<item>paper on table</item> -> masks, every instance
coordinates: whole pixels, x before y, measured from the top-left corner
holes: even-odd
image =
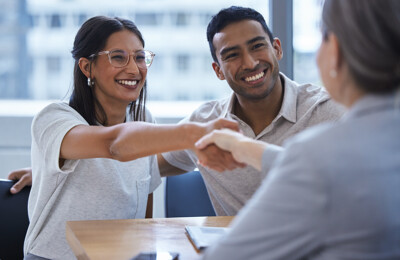
[[[194,226],[185,226],[185,228],[191,240],[197,249],[200,250],[212,245],[214,243],[218,240],[223,236],[224,236],[229,229],[230,228],[222,227],[214,227]]]

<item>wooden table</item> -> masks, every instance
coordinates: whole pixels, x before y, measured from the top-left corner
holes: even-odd
[[[111,259],[115,260],[124,259],[130,259],[141,252],[158,251],[163,251],[178,252],[180,260],[200,259],[201,253],[194,248],[185,231],[185,225],[224,227],[228,226],[233,217],[192,217],[190,218],[171,218],[149,219],[109,220],[85,221],[69,221],[66,225],[66,235],[68,243],[79,260],[84,259],[89,259],[93,260],[102,259]]]

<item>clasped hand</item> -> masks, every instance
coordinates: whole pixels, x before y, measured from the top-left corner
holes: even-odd
[[[228,170],[232,170],[236,168],[242,168],[246,166],[236,154],[235,149],[235,145],[238,141],[244,137],[239,131],[238,129],[232,129],[237,131],[233,131],[230,129],[226,129],[214,130],[201,138],[196,144],[195,152],[198,158],[198,163],[203,166],[221,172]]]

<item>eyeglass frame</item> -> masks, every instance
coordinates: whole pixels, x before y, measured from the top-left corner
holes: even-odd
[[[151,51],[145,50],[141,50],[131,53],[124,51],[126,50],[120,49],[115,49],[111,50],[98,52],[97,54],[92,54],[88,57],[91,59],[95,58],[94,57],[106,54],[108,56],[108,60],[111,66],[115,67],[116,68],[122,68],[128,65],[130,60],[131,55],[132,56],[135,56],[134,60],[136,65],[139,67],[138,63],[136,61],[136,53],[141,52],[146,52],[150,53],[151,59],[151,61],[149,65],[146,64],[146,68],[144,69],[148,69],[151,65],[153,61],[156,54]],[[116,50],[121,50],[127,53],[128,53],[128,57],[127,61],[125,65],[119,67],[112,64],[110,54],[114,51],[118,51]]]

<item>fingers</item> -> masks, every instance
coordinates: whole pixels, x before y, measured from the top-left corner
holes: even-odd
[[[195,143],[195,147],[200,150],[203,149],[209,145],[209,144],[214,143],[213,141],[213,137],[216,130],[214,130],[214,131],[208,134],[207,134],[201,138]]]
[[[21,179],[23,175],[30,174],[30,176],[32,172],[31,168],[20,168],[22,169],[15,170],[9,173],[8,177],[6,177],[10,180],[16,180],[14,181]]]
[[[231,120],[223,118],[221,119],[219,119],[217,123],[217,129],[226,128],[236,131],[240,131],[238,122],[236,121]]]
[[[8,179],[16,181],[19,180],[11,187],[10,192],[13,194],[15,194],[22,190],[25,186],[30,186],[32,183],[32,178],[31,169],[29,168],[23,168],[25,169],[21,169],[13,171],[8,175]]]
[[[210,145],[204,149],[196,151],[198,158],[198,163],[203,166],[217,171],[222,172],[228,170],[232,170],[239,167],[241,168],[245,166],[245,164],[237,162],[233,157],[231,153],[224,151],[220,149],[214,145]]]

